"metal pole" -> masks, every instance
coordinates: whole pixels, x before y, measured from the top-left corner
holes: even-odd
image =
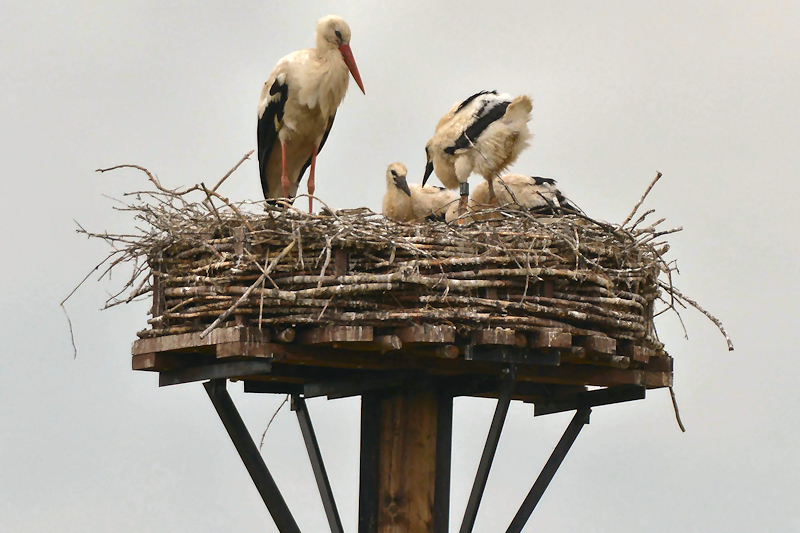
[[[275,523],[280,533],[301,533],[292,515],[242,419],[232,400],[226,390],[226,379],[214,379],[203,384],[218,414]]]
[[[513,370],[508,371],[501,385],[496,408],[479,465],[476,476],[459,533],[471,533],[476,519],[478,509],[488,478],[489,472],[497,447],[504,422],[511,400],[516,382],[516,377]]]
[[[291,406],[296,413],[306,446],[324,508],[332,533],[343,533],[343,528],[319,447],[306,405],[305,400],[298,395],[293,395]]]
[[[520,533],[562,462],[584,425],[588,424],[591,407],[582,407],[577,411],[551,455],[511,523],[505,533]]]

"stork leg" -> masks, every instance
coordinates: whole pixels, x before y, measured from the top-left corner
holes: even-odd
[[[460,195],[457,213],[459,217],[467,212],[469,193],[469,186],[468,182],[461,182],[459,187]]]
[[[498,204],[496,195],[494,189],[493,180],[493,176],[489,176],[487,180],[489,191],[489,205],[495,206]]]
[[[318,150],[318,146],[314,145],[312,153],[309,177],[307,187],[308,187],[309,203],[309,213],[313,213],[313,196],[315,189],[315,172],[316,158]]]
[[[281,146],[282,168],[281,180],[283,191],[283,196],[288,199],[289,197],[290,182],[288,176],[287,166],[286,159],[286,148],[285,143],[281,138]]]

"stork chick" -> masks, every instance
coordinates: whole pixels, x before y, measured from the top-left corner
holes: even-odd
[[[480,174],[489,182],[513,163],[528,145],[531,137],[527,124],[531,117],[532,105],[530,97],[523,95],[513,98],[507,94],[499,94],[495,91],[481,91],[456,104],[439,121],[433,136],[426,145],[427,162],[423,182],[423,186],[434,170],[444,186],[450,189],[459,188],[460,196],[458,215],[466,211],[469,193],[468,178],[474,171]],[[490,198],[494,201],[494,188],[489,187]]]
[[[456,203],[457,199],[457,193],[443,188],[431,186],[423,186],[416,184],[408,185],[407,180],[407,169],[404,164],[397,162],[389,165],[386,174],[386,180],[387,190],[383,199],[383,214],[390,218],[401,222],[418,221],[429,218],[444,219],[444,215],[449,205]]]
[[[501,214],[490,210],[497,206],[511,206],[543,213],[555,214],[561,211],[580,211],[577,207],[568,200],[556,186],[556,181],[552,178],[514,174],[507,174],[496,179],[491,182],[494,192],[495,202],[491,200],[489,190],[489,182],[482,182],[473,189],[469,199],[469,216],[460,220],[484,220],[494,218],[502,218]],[[450,222],[458,217],[457,211],[452,209],[447,212],[446,220]]]
[[[284,57],[279,61],[264,85],[258,109],[257,139],[260,176],[265,199],[294,197],[305,170],[310,166],[308,182],[309,212],[313,210],[313,194],[315,190],[315,170],[317,153],[322,149],[329,134],[338,108],[347,92],[350,74],[364,94],[364,87],[349,44],[351,36],[350,28],[341,17],[329,15],[318,20],[316,32],[316,48],[299,50]]]

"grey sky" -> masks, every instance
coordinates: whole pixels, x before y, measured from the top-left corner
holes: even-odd
[[[798,183],[800,123],[800,3],[787,1],[561,2],[329,2],[13,1],[0,7],[0,152],[5,184],[2,198],[5,254],[0,277],[3,354],[0,373],[0,530],[9,532],[276,531],[200,384],[158,389],[156,376],[130,371],[130,343],[145,325],[147,303],[99,312],[108,291],[116,290],[126,272],[84,286],[68,303],[80,355],[74,361],[66,320],[57,304],[107,252],[104,244],[77,237],[73,218],[91,230],[126,230],[134,225],[127,213],[112,212],[113,198],[148,185],[135,170],[96,175],[95,168],[131,162],[151,169],[169,186],[217,181],[255,142],[255,111],[262,84],[280,56],[313,45],[316,19],[332,12],[343,16],[352,27],[352,46],[366,89],[366,97],[352,84],[317,166],[317,195],[334,207],[380,206],[387,163],[404,161],[412,183],[422,180],[425,144],[439,118],[455,102],[482,88],[533,96],[532,145],[513,170],[557,178],[563,191],[593,217],[621,223],[657,171],[665,174],[644,205],[685,230],[669,239],[681,270],[677,286],[723,320],[737,348],[730,354],[715,327],[696,311],[683,312],[689,341],[674,316],[660,318],[659,333],[675,360],[675,388],[687,433],[677,430],[667,390],[652,391],[645,401],[596,409],[525,530],[739,532],[800,530],[798,359],[790,341],[798,308]],[[504,530],[568,422],[569,414],[533,419],[530,406],[513,405],[474,531]],[[358,401],[308,402],[347,531],[356,531]],[[294,415],[282,411],[266,437],[265,457],[304,531],[325,531],[325,521]],[[494,405],[486,399],[456,402],[452,512],[453,529],[459,524]],[[234,398],[257,439],[282,397],[244,394],[232,384]],[[222,188],[234,200],[260,198],[257,165],[249,160]]]

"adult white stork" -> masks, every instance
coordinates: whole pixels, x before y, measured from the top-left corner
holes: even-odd
[[[296,51],[282,58],[277,64],[263,88],[258,109],[257,139],[260,176],[265,199],[294,197],[305,170],[310,166],[308,182],[309,213],[313,208],[316,156],[323,147],[331,129],[337,109],[346,94],[350,73],[365,95],[363,84],[349,44],[351,36],[350,28],[341,17],[329,15],[318,20],[316,32],[316,48]]]
[[[390,218],[402,222],[419,221],[430,217],[443,219],[446,210],[450,204],[455,204],[458,198],[456,193],[443,188],[432,186],[424,186],[407,183],[407,169],[404,164],[397,162],[389,165],[386,174],[386,183],[387,189],[383,199],[383,214]]]
[[[531,117],[532,105],[530,97],[523,95],[513,98],[507,94],[499,94],[495,91],[481,91],[456,104],[439,121],[433,136],[426,145],[427,162],[423,180],[423,186],[434,170],[445,187],[452,189],[459,188],[461,196],[458,209],[460,215],[466,211],[469,193],[468,178],[474,172],[481,174],[489,182],[515,161],[524,148],[528,147],[531,136],[527,124]],[[490,187],[489,191],[493,198],[494,189]]]

